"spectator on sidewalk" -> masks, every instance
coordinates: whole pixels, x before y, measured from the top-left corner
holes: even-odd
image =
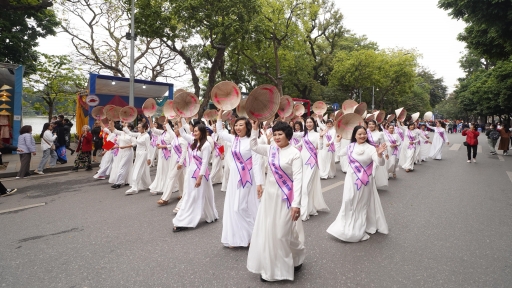
[[[82,126],[82,134],[78,143],[78,146],[76,150],[77,154],[72,171],[78,171],[79,167],[86,168],[86,171],[92,171],[91,161],[92,141],[92,135],[90,131],[90,127],[87,125]]]
[[[55,121],[53,131],[56,133],[57,137],[55,142],[57,157],[58,157],[57,161],[61,164],[66,164],[67,162],[66,149],[66,133],[65,128],[62,121]]]
[[[466,136],[467,149],[468,163],[471,163],[471,150],[473,150],[472,154],[473,162],[476,163],[477,150],[478,142],[478,137],[480,133],[476,130],[476,126],[473,122],[470,128],[465,128],[462,132],[462,136]]]
[[[71,128],[73,127],[73,123],[71,123],[69,119],[65,118],[63,121],[63,125],[65,137],[65,148],[70,151],[70,153],[72,156],[75,152],[75,150],[70,147],[71,139]]]
[[[496,126],[493,124],[491,124],[489,129],[486,131],[485,135],[487,136],[489,148],[490,148],[490,152],[492,155],[496,155],[497,153],[495,148],[498,140],[500,138],[500,134],[498,130],[497,132]]]
[[[92,162],[96,162],[97,151],[100,150],[101,153],[103,142],[103,135],[101,126],[100,121],[95,121],[94,126],[91,131],[93,138],[94,149],[92,155]]]
[[[20,128],[20,134],[18,138],[18,148],[23,152],[18,152],[20,159],[20,168],[17,175],[17,179],[26,177],[30,175],[29,169],[30,169],[31,156],[36,154],[36,150],[35,141],[32,135],[32,126],[26,125]]]
[[[450,121],[447,126],[448,130],[448,133],[452,134],[453,132],[453,126],[455,124],[451,121]]]
[[[55,151],[55,147],[54,142],[57,136],[53,131],[53,124],[45,123],[41,135],[41,149],[43,152],[43,156],[37,168],[34,172],[35,173],[42,175],[44,174],[43,171],[49,159],[50,159],[50,165],[49,163],[50,168],[55,167],[57,160],[57,155]]]
[[[510,128],[508,124],[504,124],[501,129],[499,127],[498,129],[501,138],[499,143],[498,150],[503,150],[503,155],[508,155],[508,152],[510,144],[510,137],[512,133],[510,132]]]

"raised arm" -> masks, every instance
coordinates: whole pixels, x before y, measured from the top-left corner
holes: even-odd
[[[136,138],[140,136],[141,134],[142,133],[135,132],[131,132],[127,127],[123,127],[123,131],[128,135],[132,137],[136,137]]]
[[[181,121],[180,119],[182,127],[180,128],[184,128],[186,133],[182,133],[185,134],[191,134],[191,132],[189,128],[188,124],[184,118],[181,118]],[[181,130],[180,133],[181,135]]]
[[[183,139],[178,139],[178,143],[181,148],[182,152],[181,156],[178,161],[179,166],[180,165],[184,165],[183,164],[186,158],[186,156],[188,152],[188,146],[187,142]]]
[[[265,156],[269,155],[268,154],[269,145],[259,144],[258,141],[258,136],[259,130],[257,125],[253,124],[253,129],[251,134],[250,141],[251,150],[258,154]]]
[[[234,135],[229,134],[226,129],[224,129],[222,124],[222,120],[218,119],[216,123],[216,130],[220,138],[227,142],[232,143],[234,140]]]
[[[194,138],[189,134],[187,133],[185,129],[186,129],[186,128],[182,126],[180,129],[180,134],[182,138],[190,144],[192,144],[194,142]]]

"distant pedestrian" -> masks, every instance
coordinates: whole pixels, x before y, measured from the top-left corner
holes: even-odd
[[[75,151],[71,147],[70,149],[71,137],[71,128],[72,128],[74,124],[70,122],[70,120],[66,118],[63,121],[63,129],[65,137],[65,145],[66,149],[70,151],[71,153],[69,154],[73,155]]]
[[[91,133],[93,137],[93,141],[94,147],[92,154],[92,162],[97,162],[96,160],[97,152],[102,150],[103,142],[103,133],[100,121],[95,121],[93,129],[92,127]]]
[[[30,169],[31,156],[36,154],[36,150],[35,141],[32,135],[32,126],[28,125],[24,125],[20,130],[20,134],[18,138],[18,148],[23,152],[18,152],[20,159],[21,164],[16,179],[23,178],[30,176],[29,168]]]
[[[471,128],[465,128],[462,132],[462,136],[466,136],[466,143],[468,160],[466,161],[471,164],[471,157],[474,163],[476,163],[477,150],[478,142],[478,136],[481,134],[476,130],[476,126],[474,123],[469,127]],[[472,149],[472,154],[471,152]]]
[[[57,159],[57,155],[55,151],[55,147],[54,142],[57,137],[56,133],[53,132],[53,124],[49,123],[45,123],[40,137],[41,139],[41,149],[43,152],[43,156],[40,162],[38,168],[34,172],[38,174],[45,174],[42,172],[50,158],[50,164],[49,164],[51,168],[55,166]]]
[[[498,128],[499,133],[500,131],[500,136],[501,138],[499,143],[498,150],[503,150],[503,155],[508,155],[508,152],[510,144],[510,134],[511,136],[510,128],[508,124],[504,124],[502,128]]]
[[[493,155],[496,155],[497,153],[495,148],[498,140],[500,137],[500,133],[501,132],[497,131],[495,124],[491,124],[489,130],[487,130],[485,134],[486,134],[488,140],[488,144],[490,149],[490,153]]]
[[[82,127],[82,134],[79,141],[76,151],[78,154],[75,160],[73,171],[77,171],[81,167],[86,168],[86,172],[92,170],[91,162],[92,140],[92,135],[90,132],[90,128],[87,124]]]

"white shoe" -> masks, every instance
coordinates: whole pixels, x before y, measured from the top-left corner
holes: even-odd
[[[473,158],[473,163],[476,163],[476,160],[477,159]]]
[[[468,160],[467,163],[471,163],[471,160]]]
[[[130,189],[124,193],[127,195],[133,195],[138,193],[138,191],[131,189]]]
[[[42,171],[34,170],[34,173],[41,175],[45,175],[44,174]]]

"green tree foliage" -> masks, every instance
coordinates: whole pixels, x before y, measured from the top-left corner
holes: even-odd
[[[435,114],[440,115],[445,119],[462,119],[467,117],[467,115],[460,105],[457,99],[454,95],[450,95],[447,99],[441,102],[436,106],[434,110]]]
[[[418,77],[421,78],[421,82],[424,86],[428,88],[429,101],[430,107],[435,107],[437,104],[446,99],[447,95],[447,87],[444,83],[443,78],[436,78],[434,73],[425,68],[421,68],[418,72]]]
[[[0,46],[0,62],[7,62],[17,64],[25,65],[25,73],[28,74],[35,72],[35,67],[38,60],[38,55],[35,49],[38,45],[38,38],[44,38],[49,35],[57,35],[55,30],[59,23],[52,9],[46,9],[52,4],[47,1],[40,2],[33,0],[3,0],[1,6],[3,12],[0,18],[0,33],[1,37]]]
[[[509,28],[512,27],[512,2],[500,0],[439,0],[438,5],[441,8],[449,11],[449,15],[458,20],[462,20],[468,24],[463,33],[459,34],[459,40],[464,41],[469,49],[474,51],[478,54],[494,60],[501,60],[508,59],[512,54],[512,30]]]
[[[73,67],[72,62],[68,56],[62,55],[53,55],[41,54],[42,58],[38,63],[35,73],[26,80],[28,86],[24,88],[25,100],[32,105],[33,109],[44,115],[48,115],[49,122],[55,113],[69,114],[74,112],[76,102],[76,93],[85,88],[86,84],[86,79],[78,70]],[[37,98],[43,99],[39,101]]]

